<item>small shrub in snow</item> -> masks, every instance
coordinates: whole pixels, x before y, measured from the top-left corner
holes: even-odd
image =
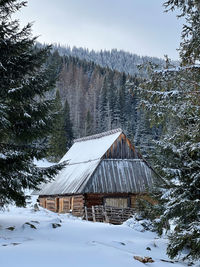
[[[131,218],[124,223],[126,225],[135,230],[140,232],[149,231],[154,231],[154,229],[153,225],[151,221],[147,219],[143,219],[138,215],[134,215],[133,218]]]
[[[11,227],[5,228],[10,231],[14,231],[15,229],[14,225],[13,227],[12,225]]]
[[[52,223],[52,228],[56,228],[61,227],[61,224],[57,223]]]
[[[37,227],[33,224],[29,222],[27,222],[23,224],[23,228],[26,228],[28,225],[28,228],[37,229]]]

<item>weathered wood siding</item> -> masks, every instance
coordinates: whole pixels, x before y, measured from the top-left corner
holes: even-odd
[[[90,207],[99,205],[103,205],[103,195],[101,194],[85,194],[85,206]]]
[[[57,211],[56,206],[56,199],[52,197],[48,197],[50,198],[46,198],[46,208],[51,211],[54,212],[56,212]]]
[[[103,158],[106,159],[135,159],[139,158],[139,154],[136,152],[134,147],[126,136],[122,133],[112,145],[107,151],[104,156]]]
[[[157,204],[154,200],[146,194],[140,194],[118,193],[112,194],[91,194],[77,195],[67,196],[45,197],[39,197],[39,202],[41,206],[51,211],[61,213],[70,213],[75,216],[80,217],[84,217],[85,207],[91,209],[94,207],[102,206],[107,207],[114,207],[113,212],[117,209],[122,208],[131,208],[137,211],[137,200],[144,199],[148,201],[153,204]],[[109,221],[112,223],[114,222]]]
[[[137,206],[137,200],[140,199],[144,199],[148,201],[153,204],[157,204],[156,203],[148,194],[139,194],[116,193],[112,194],[85,194],[85,206],[89,207],[101,205],[105,205],[106,203],[106,199],[110,199],[110,203],[111,203],[111,199],[114,199],[113,202],[114,205],[118,199],[119,203],[122,199],[127,199],[127,207],[134,208],[138,207]]]
[[[84,196],[82,195],[77,195],[72,197],[73,203],[72,214],[75,216],[79,217],[83,216],[84,206]]]
[[[118,202],[115,201],[121,201],[121,199],[127,199],[128,206],[130,206],[130,200],[131,194],[121,193],[115,193],[113,194],[85,194],[85,205],[88,207],[96,206],[101,205],[105,205],[106,203],[106,199],[110,198],[109,199],[111,205],[111,199],[113,199],[113,204]]]
[[[46,198],[40,197],[37,199],[39,200],[39,204],[41,207],[46,208]]]
[[[110,197],[112,198],[105,198],[105,203],[104,201],[105,206],[108,206],[120,208],[127,208],[129,203],[128,202],[128,198],[114,198]]]
[[[84,205],[84,196],[82,195],[75,195],[71,196],[66,196],[46,197],[39,197],[39,203],[42,207],[52,211],[54,212],[63,213],[67,213],[71,212],[74,216],[78,216],[79,217],[83,215]]]

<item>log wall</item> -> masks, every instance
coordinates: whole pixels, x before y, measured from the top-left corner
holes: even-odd
[[[82,195],[77,195],[73,197],[73,205],[72,214],[75,216],[79,217],[83,216],[84,206],[85,202],[84,201],[84,196]]]
[[[75,216],[79,217],[83,216],[84,204],[84,196],[82,195],[76,195],[72,196],[62,196],[50,197],[40,196],[39,199],[39,203],[42,207],[54,212],[63,213],[71,213]]]
[[[100,210],[96,208],[96,217],[102,218],[105,211],[103,211],[102,207],[105,207],[106,198],[112,198],[121,200],[122,198],[127,199],[128,207],[124,207],[125,213],[129,214],[130,210],[132,211],[137,209],[137,199],[144,199],[148,201],[153,204],[156,204],[156,202],[146,194],[138,194],[118,193],[113,194],[91,194],[79,195],[67,196],[45,197],[39,197],[39,202],[42,207],[54,212],[63,213],[70,213],[75,216],[80,217],[85,217],[85,209],[87,208],[89,213],[92,212],[93,207],[100,207]],[[121,211],[119,207],[114,207],[108,211],[108,215],[112,213],[111,217],[115,218],[119,215]],[[127,218],[123,210],[123,215],[124,216],[120,215],[121,220]],[[118,210],[118,215],[114,216],[113,214]],[[97,221],[105,221],[104,219],[100,219]],[[109,221],[114,223],[115,219]],[[116,204],[116,201],[112,202]],[[102,214],[100,211],[102,208]],[[90,217],[92,216],[87,215]]]
[[[39,204],[41,207],[46,208],[46,198],[39,197],[39,199],[38,197]]]
[[[128,207],[131,207],[131,196],[135,196],[135,194],[123,193],[112,193],[98,194],[94,193],[88,194],[90,193],[86,194],[85,195],[85,204],[88,208],[89,207],[101,205],[105,205],[106,199],[107,198],[112,198],[119,199],[124,198],[128,199]]]
[[[56,206],[56,199],[54,198],[46,198],[46,209],[47,209],[51,211],[56,212],[57,211]]]

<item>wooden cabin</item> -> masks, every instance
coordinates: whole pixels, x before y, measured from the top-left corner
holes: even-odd
[[[89,208],[93,206],[106,206],[118,208],[134,208],[137,197],[148,198],[146,189],[152,186],[154,173],[153,171],[137,152],[134,147],[121,129],[117,129],[109,131],[75,140],[71,148],[61,160],[61,162],[67,162],[66,167],[56,176],[55,180],[42,186],[39,192],[39,202],[41,206],[54,212],[65,213],[71,212],[75,216],[83,216],[85,207]]]

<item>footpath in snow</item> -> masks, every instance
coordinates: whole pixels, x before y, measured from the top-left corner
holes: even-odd
[[[67,267],[139,267],[143,266],[162,267],[181,267],[189,265],[179,262],[172,263],[163,261],[170,261],[165,252],[167,239],[158,238],[155,233],[147,231],[141,232],[142,228],[140,225],[130,220],[122,225],[118,226],[101,223],[96,223],[84,221],[66,214],[59,215],[41,208],[35,212],[32,207],[23,208],[9,207],[9,211],[0,211],[0,267],[54,267],[56,266]],[[145,256],[152,257],[153,263],[144,264],[134,259],[134,256]],[[200,264],[196,264],[195,266],[200,266]]]

